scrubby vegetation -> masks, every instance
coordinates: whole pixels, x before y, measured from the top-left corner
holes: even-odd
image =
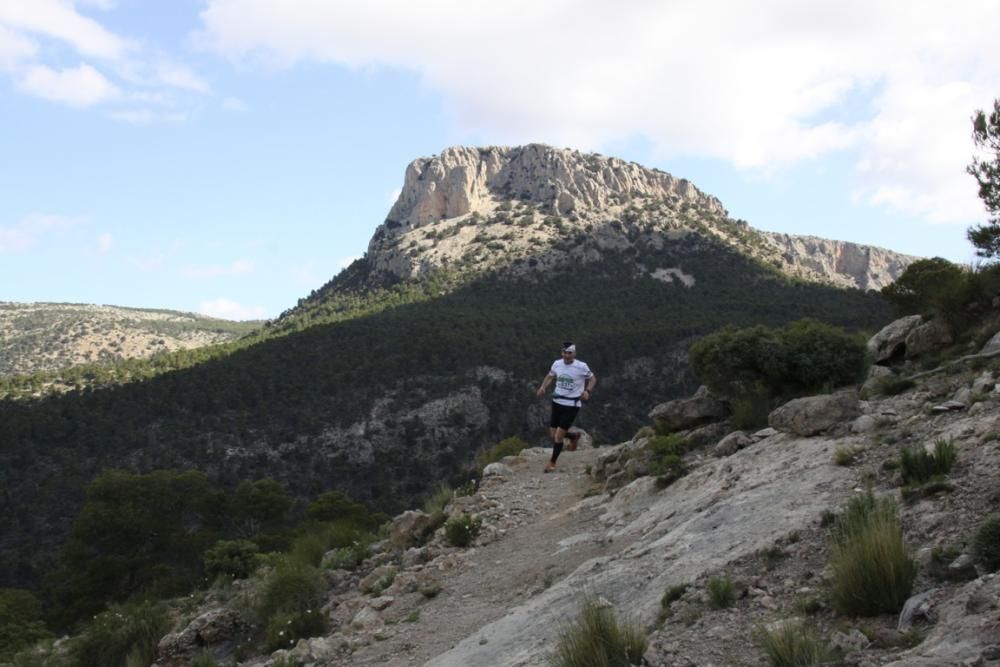
[[[835,654],[820,637],[815,628],[802,622],[788,621],[779,624],[775,629],[761,628],[758,632],[759,642],[764,650],[772,667],[807,667],[825,662],[833,658]]]
[[[827,324],[812,320],[801,320],[780,328],[757,326],[741,329],[730,327],[704,337],[690,348],[690,360],[694,371],[710,389],[719,394],[743,402],[746,414],[741,421],[754,421],[761,405],[766,409],[769,400],[814,393],[859,381],[867,363],[864,337]]]
[[[515,456],[528,446],[520,437],[512,436],[501,441],[489,449],[484,451],[479,454],[476,460],[476,466],[481,473],[484,468],[491,463],[496,462],[507,456]]]
[[[935,443],[933,453],[928,452],[926,448],[919,446],[915,448],[905,448],[901,451],[900,460],[900,468],[904,484],[911,485],[923,483],[950,472],[957,458],[957,452],[952,442],[939,438]]]
[[[836,519],[831,536],[831,566],[833,573],[832,600],[838,611],[846,615],[861,616],[898,612],[910,594],[917,567],[905,547],[897,503],[890,497],[877,498],[870,492],[850,499],[845,511]]]
[[[445,530],[445,537],[450,544],[457,547],[466,547],[470,545],[480,533],[482,523],[480,518],[464,514],[459,517],[452,518],[447,521],[444,526]]]
[[[584,601],[583,607],[577,620],[561,633],[552,662],[557,667],[626,667],[640,664],[648,642],[647,636],[640,626],[628,621],[622,622],[617,619],[613,609],[589,598]]]
[[[977,562],[985,569],[990,572],[1000,571],[1000,515],[989,517],[978,529],[973,540],[973,551]]]
[[[82,667],[129,667],[152,664],[155,660],[157,643],[169,629],[170,622],[164,608],[156,603],[146,602],[116,606],[96,616],[81,635],[74,639],[70,651],[73,664]]]
[[[734,582],[727,576],[721,576],[709,579],[707,586],[709,597],[709,601],[712,607],[716,609],[722,609],[727,608],[733,605],[736,599],[736,592]]]

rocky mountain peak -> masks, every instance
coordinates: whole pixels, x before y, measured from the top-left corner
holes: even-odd
[[[538,144],[515,147],[450,147],[439,155],[415,160],[407,167],[404,185],[385,222],[377,230],[368,247],[368,261],[374,277],[393,281],[444,268],[473,273],[498,268],[517,272],[544,271],[561,264],[599,262],[610,252],[629,252],[640,258],[642,249],[677,242],[692,234],[709,237],[787,273],[808,280],[864,289],[878,289],[892,282],[914,258],[885,250],[846,242],[757,231],[742,220],[731,219],[721,202],[684,179],[622,159]],[[636,271],[668,282],[683,274],[682,284],[692,286],[699,278],[676,266],[646,267],[639,261]]]
[[[538,144],[531,144],[520,147],[453,147],[445,149],[440,155],[413,161],[407,168],[404,187],[387,220],[404,228],[412,228],[443,219],[459,217],[474,212],[485,213],[492,210],[496,197],[512,196],[524,201],[531,202],[559,215],[566,215],[586,209],[603,209],[634,197],[658,197],[691,202],[701,202],[717,213],[725,213],[720,201],[701,192],[685,179],[677,179],[669,174],[616,158]]]

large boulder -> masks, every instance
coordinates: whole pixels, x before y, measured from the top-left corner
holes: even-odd
[[[906,338],[920,323],[923,318],[919,315],[912,315],[897,320],[887,325],[872,337],[867,343],[867,349],[875,364],[887,364],[896,359],[902,359],[906,351]]]
[[[769,425],[777,430],[802,436],[811,436],[851,421],[860,414],[857,391],[846,390],[828,395],[822,395],[793,399],[771,412],[768,418]]]
[[[726,403],[713,396],[707,387],[701,386],[692,397],[685,399],[678,399],[656,405],[650,413],[651,419],[665,422],[673,430],[688,429],[703,424],[721,420],[727,417],[729,413],[729,409]]]
[[[979,354],[996,354],[1000,353],[1000,332],[996,332],[980,351]]]
[[[935,319],[915,327],[905,338],[905,355],[906,359],[916,358],[925,354],[937,351],[951,344],[954,340],[949,326],[941,320]]]
[[[239,645],[253,632],[253,628],[237,612],[227,608],[216,608],[203,613],[190,622],[182,631],[168,634],[159,641],[157,650],[158,656],[157,667],[184,667],[191,664],[196,656],[204,652],[209,652],[215,660],[224,660],[233,655]]]
[[[401,549],[420,544],[428,532],[432,529],[434,520],[430,515],[424,512],[411,510],[405,512],[394,519],[389,531],[389,542],[394,548]]]

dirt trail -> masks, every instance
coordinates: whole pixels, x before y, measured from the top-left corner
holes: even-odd
[[[484,545],[461,553],[457,566],[434,574],[443,587],[438,597],[428,600],[416,592],[397,600],[382,613],[386,623],[385,639],[355,651],[343,665],[419,665],[454,646],[458,642],[508,612],[510,608],[537,595],[591,558],[621,550],[625,543],[609,544],[600,539],[604,533],[594,520],[603,510],[598,503],[580,503],[592,482],[585,469],[595,461],[598,450],[588,449],[564,453],[555,474],[542,474],[542,468],[551,450],[539,448],[525,451],[519,458],[507,460],[515,474],[502,478],[486,478],[478,494],[467,499],[470,511],[479,511],[484,517],[484,532],[492,531],[496,539]],[[425,566],[434,571],[434,561]],[[419,609],[419,620],[412,619]]]

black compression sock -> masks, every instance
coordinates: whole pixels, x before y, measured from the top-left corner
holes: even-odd
[[[551,463],[555,464],[563,448],[563,443],[564,442],[560,441],[553,444],[553,451],[551,459]]]

